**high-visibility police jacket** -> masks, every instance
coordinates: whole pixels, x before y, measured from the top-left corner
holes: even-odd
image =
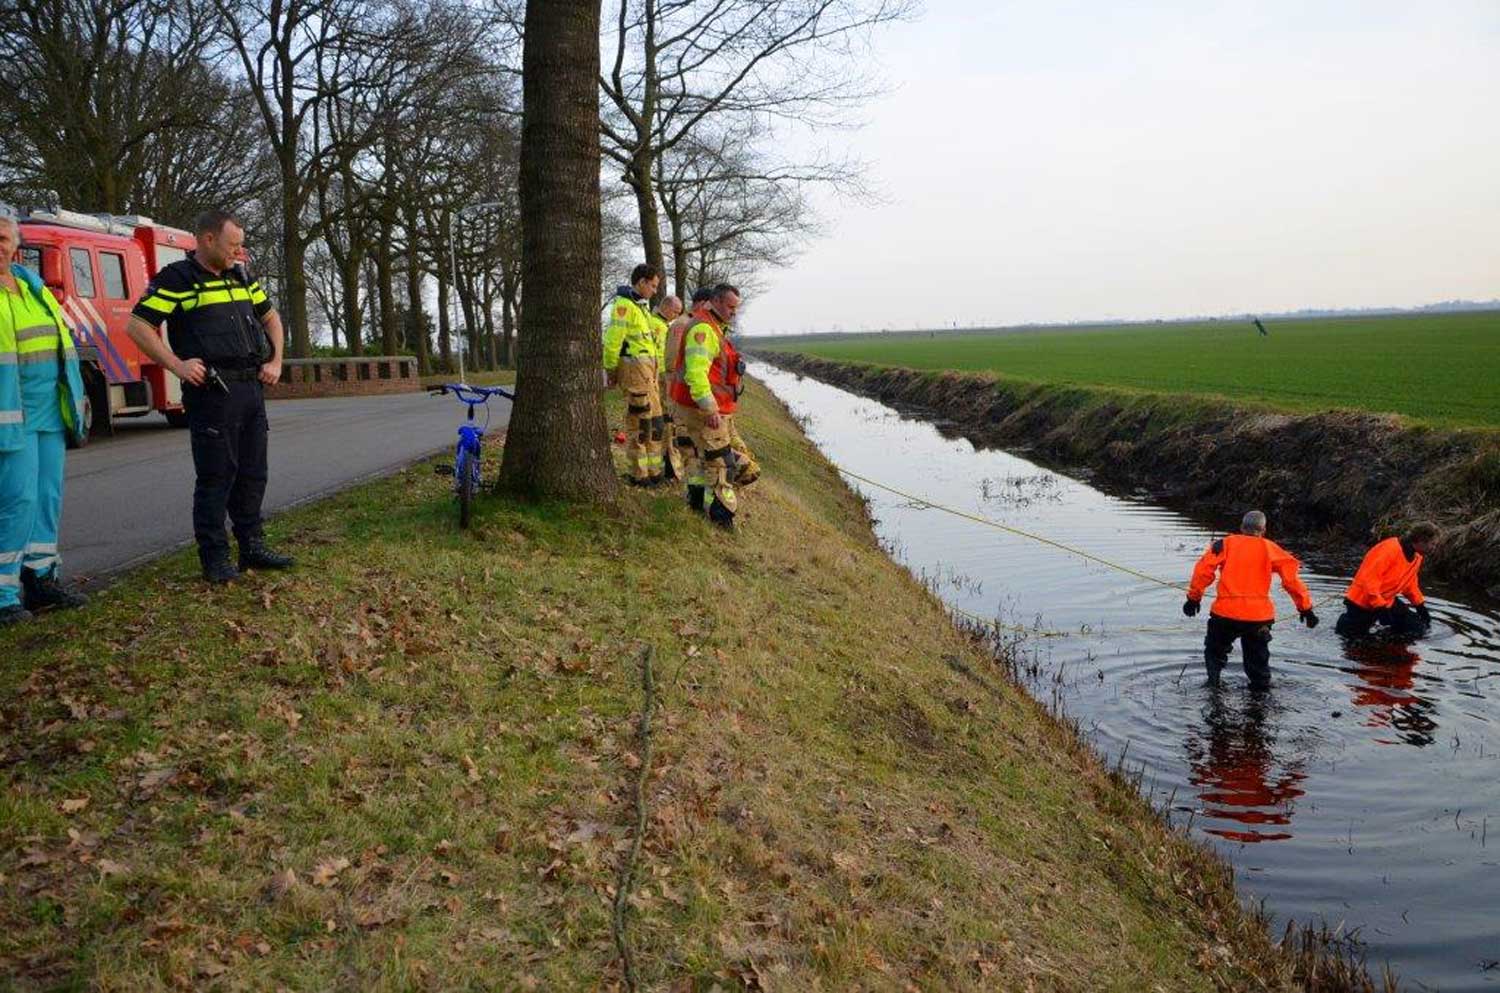
[[[1211,614],[1227,619],[1261,622],[1274,621],[1275,609],[1269,595],[1272,575],[1277,575],[1299,611],[1311,609],[1312,603],[1309,591],[1298,575],[1299,561],[1273,541],[1255,535],[1235,534],[1214,541],[1199,559],[1193,572],[1187,598],[1196,601],[1201,600],[1208,586],[1218,582]]]
[[[64,427],[76,440],[81,440],[85,426],[83,407],[85,396],[80,366],[74,343],[58,302],[36,273],[21,264],[10,264],[10,270],[22,294],[30,294],[47,316],[43,323],[22,319],[23,326],[18,326],[18,316],[34,309],[19,310],[7,299],[0,302],[0,452],[17,451],[24,445],[25,415],[22,403],[20,365],[36,363],[56,363],[59,370],[57,400]],[[10,297],[7,291],[0,291],[0,296]]]
[[[1403,595],[1414,605],[1421,605],[1425,600],[1417,579],[1424,557],[1412,548],[1410,555],[1399,538],[1391,537],[1380,542],[1368,551],[1345,594],[1346,599],[1358,606],[1368,610],[1377,610],[1392,606],[1396,595]]]
[[[131,314],[155,328],[166,320],[170,347],[181,359],[198,358],[209,364],[232,368],[249,368],[270,360],[273,351],[261,320],[274,308],[257,281],[247,277],[238,265],[216,274],[198,262],[193,252],[157,272]]]
[[[659,358],[655,335],[648,317],[649,311],[644,300],[639,299],[631,287],[621,285],[617,290],[617,295],[611,303],[610,320],[603,338],[603,365],[606,370],[614,370],[622,359]]]
[[[678,354],[673,363],[674,372],[671,383],[672,398],[675,402],[684,406],[696,406],[707,412],[732,413],[736,408],[744,366],[735,349],[723,332],[721,323],[712,314],[704,313],[683,335]]]

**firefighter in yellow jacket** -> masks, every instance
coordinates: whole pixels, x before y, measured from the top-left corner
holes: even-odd
[[[709,519],[723,528],[732,529],[737,506],[734,484],[738,462],[732,447],[731,418],[736,406],[743,365],[724,330],[732,321],[741,300],[737,288],[720,283],[706,307],[682,337],[678,355],[673,359],[672,396],[678,422],[685,428],[691,440],[685,467],[689,504],[698,510],[707,506]]]
[[[610,321],[603,340],[603,364],[609,383],[620,387],[626,404],[625,430],[631,484],[641,486],[655,486],[663,482],[662,444],[665,428],[657,373],[660,356],[656,333],[650,318],[650,301],[661,280],[655,266],[641,264],[632,269],[630,285],[619,287],[610,307]]]
[[[683,313],[682,299],[674,295],[668,295],[662,301],[658,308],[647,314],[656,338],[658,359],[659,393],[664,423],[660,445],[665,479],[675,481],[683,478],[683,462],[679,447],[675,443],[675,420],[670,398],[669,365],[667,346],[670,325]]]

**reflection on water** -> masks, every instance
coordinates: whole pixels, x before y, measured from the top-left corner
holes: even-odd
[[[1202,717],[1202,727],[1191,730],[1186,739],[1186,753],[1192,770],[1188,780],[1197,788],[1203,814],[1213,826],[1204,828],[1210,834],[1234,841],[1253,842],[1289,839],[1294,801],[1305,793],[1301,785],[1307,777],[1299,761],[1283,766],[1276,753],[1275,726],[1267,723],[1272,701],[1269,693],[1247,693],[1241,701],[1231,702],[1223,692],[1213,693]],[[1219,821],[1229,821],[1231,826],[1217,826]]]
[[[1077,718],[1101,753],[1143,763],[1151,799],[1214,844],[1235,864],[1243,889],[1284,919],[1321,920],[1359,930],[1376,964],[1386,960],[1407,979],[1448,990],[1500,989],[1500,929],[1495,912],[1500,884],[1500,852],[1488,848],[1488,820],[1500,820],[1500,619],[1493,607],[1446,597],[1441,585],[1424,583],[1435,624],[1420,642],[1344,641],[1327,624],[1307,632],[1279,589],[1270,693],[1249,694],[1236,657],[1217,693],[1203,686],[1204,618],[1183,619],[1179,592],[865,486],[881,542],[952,606],[1036,632],[1023,645],[1038,697]],[[1167,581],[1185,584],[1193,563],[1219,531],[1138,498],[1111,496],[1004,451],[980,450],[926,422],[817,382],[757,365],[755,372],[802,419],[815,443],[836,463],[912,494],[1073,545]],[[1302,572],[1315,600],[1335,615],[1349,576],[1311,560]],[[1280,533],[1273,517],[1269,535],[1296,554],[1299,536]],[[775,452],[766,452],[767,472],[774,473]]]

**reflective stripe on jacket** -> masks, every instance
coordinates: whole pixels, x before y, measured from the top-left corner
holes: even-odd
[[[1391,606],[1397,595],[1403,595],[1414,605],[1421,605],[1425,599],[1418,585],[1418,573],[1424,559],[1422,555],[1412,550],[1413,558],[1408,559],[1400,539],[1393,536],[1378,543],[1367,552],[1345,595],[1348,600],[1367,610],[1377,610]]]
[[[1218,581],[1211,613],[1222,618],[1257,622],[1274,621],[1275,608],[1269,596],[1272,574],[1277,575],[1299,611],[1311,609],[1312,603],[1309,591],[1298,575],[1299,561],[1273,541],[1254,535],[1235,534],[1213,541],[1195,565],[1188,593],[1189,600],[1201,600],[1207,588]]]
[[[0,452],[20,450],[24,441],[24,413],[21,400],[20,367],[21,362],[43,361],[37,356],[55,357],[59,367],[58,403],[64,426],[76,440],[81,440],[84,423],[83,406],[85,396],[78,357],[71,334],[58,302],[36,273],[21,264],[11,264],[10,270],[22,293],[28,293],[43,305],[55,326],[55,333],[29,329],[25,341],[20,341],[9,308],[0,309]]]
[[[653,358],[658,356],[655,336],[647,315],[649,312],[643,302],[636,299],[634,293],[627,287],[622,286],[611,304],[610,322],[605,331],[603,342],[603,367],[607,370],[615,369],[622,358]]]

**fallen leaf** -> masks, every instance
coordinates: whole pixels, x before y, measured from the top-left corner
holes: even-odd
[[[329,887],[335,883],[339,874],[345,869],[349,868],[351,864],[347,858],[339,857],[321,861],[313,870],[311,878],[313,883],[318,886]]]
[[[634,770],[640,768],[642,761],[634,752],[625,752],[622,756],[622,763],[629,769]]]
[[[471,782],[478,782],[482,780],[482,775],[476,764],[470,755],[466,754],[462,756],[462,763],[466,770],[468,778]]]
[[[94,865],[104,877],[126,874],[129,870],[127,865],[109,859],[99,859]]]
[[[64,814],[71,814],[79,812],[83,810],[88,806],[90,801],[88,796],[78,798],[66,799],[61,801],[60,808]]]

